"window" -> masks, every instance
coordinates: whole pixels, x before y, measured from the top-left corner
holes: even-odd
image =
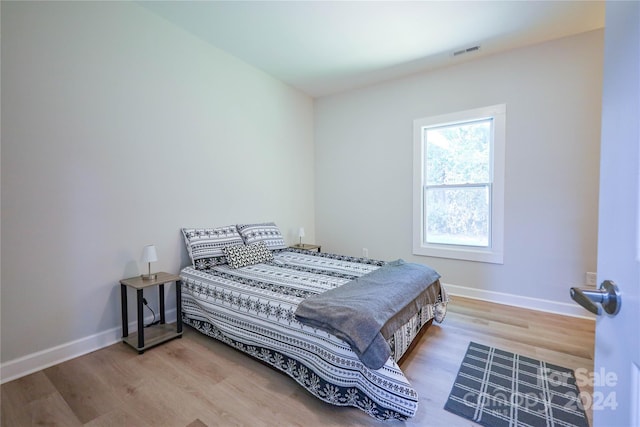
[[[503,263],[503,229],[505,126],[506,106],[498,105],[439,116],[414,120],[414,203],[413,254],[495,263]]]

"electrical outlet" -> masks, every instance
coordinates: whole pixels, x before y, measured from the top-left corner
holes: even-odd
[[[368,256],[368,249],[366,248],[362,248],[362,256],[365,258],[369,257]]]
[[[597,273],[593,272],[586,272],[586,284],[590,286],[596,287],[597,285]]]

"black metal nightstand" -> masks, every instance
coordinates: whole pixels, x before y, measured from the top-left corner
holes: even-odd
[[[122,328],[123,332],[122,337],[123,342],[129,344],[141,354],[147,349],[171,339],[182,337],[181,300],[181,287],[182,283],[179,276],[164,272],[160,272],[155,279],[144,279],[139,276],[121,280]],[[159,304],[160,324],[146,328],[147,336],[145,341],[145,331],[143,315],[143,290],[148,287],[159,286]],[[165,296],[164,285],[171,282],[176,282],[176,301],[177,319],[175,325],[165,323]],[[135,288],[137,295],[137,332],[129,336],[128,325],[127,291],[127,287]]]

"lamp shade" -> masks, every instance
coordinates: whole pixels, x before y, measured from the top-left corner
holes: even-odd
[[[305,237],[305,231],[303,227],[300,227],[299,230],[298,237],[303,238],[301,237]]]
[[[145,262],[149,263],[150,262],[154,262],[158,261],[157,253],[156,249],[154,245],[148,245],[143,248],[142,261]]]

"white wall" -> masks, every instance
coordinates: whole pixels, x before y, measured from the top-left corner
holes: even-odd
[[[315,104],[316,182],[316,240],[328,251],[357,255],[366,247],[371,257],[385,259],[402,258],[431,265],[443,275],[442,280],[458,293],[558,311],[583,313],[569,298],[569,286],[584,283],[584,273],[596,269],[599,151],[603,48],[603,31],[597,31],[484,58],[360,90],[318,99]],[[507,104],[505,216],[505,252],[503,265],[412,256],[412,127],[414,119],[491,105]],[[560,303],[554,306],[536,298]]]
[[[313,99],[199,40],[132,2],[2,2],[2,183],[2,246],[1,351],[2,368],[55,348],[110,335],[119,338],[120,312],[119,279],[139,274],[146,266],[138,262],[144,245],[155,243],[160,259],[152,269],[177,273],[188,261],[179,228],[186,226],[221,226],[231,223],[273,220],[280,226],[290,243],[296,241],[298,226],[305,226],[310,241],[314,241]],[[176,308],[170,293],[167,308]]]

